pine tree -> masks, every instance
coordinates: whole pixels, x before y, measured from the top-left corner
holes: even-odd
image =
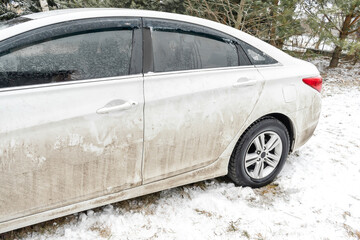
[[[41,5],[39,0],[1,0],[0,5],[0,21],[8,20],[17,17],[21,15],[33,13],[42,11]]]
[[[360,49],[359,43],[355,34],[360,31],[360,0],[309,0],[304,2],[305,10],[308,16],[309,25],[316,29],[322,29],[319,33],[320,38],[324,39],[334,44],[335,48],[333,52],[329,67],[337,67],[343,50],[345,50],[357,56]],[[353,41],[349,38],[355,39]]]
[[[300,24],[300,19],[296,16],[300,13],[295,12],[296,7],[300,0],[289,0],[285,1],[275,0],[268,1],[264,0],[256,0],[252,1],[248,0],[186,0],[186,6],[187,14],[209,19],[215,21],[231,26],[256,36],[282,49],[282,47],[286,39],[296,34],[301,34],[303,30]]]
[[[12,11],[10,7],[8,2],[6,1],[1,1],[0,6],[0,21],[3,21],[11,19],[16,17],[18,15],[13,11]]]

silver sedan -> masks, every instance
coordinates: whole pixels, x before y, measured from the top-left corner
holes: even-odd
[[[188,16],[159,12],[121,9],[75,9],[32,14],[1,24],[0,32],[0,233],[73,213],[173,187],[220,176],[228,175],[237,185],[260,187],[272,182],[282,168],[289,153],[303,145],[311,136],[318,122],[321,105],[320,93],[322,80],[317,69],[311,64],[294,58],[258,39],[233,28],[210,21]]]

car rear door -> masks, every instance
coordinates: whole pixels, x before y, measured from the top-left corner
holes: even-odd
[[[141,184],[141,174],[143,139],[143,94],[142,57],[141,20],[137,18],[100,18],[73,21],[49,26],[31,31],[0,42],[0,222],[35,213],[67,205],[132,187]]]
[[[145,183],[176,175],[202,167],[212,163],[219,157],[235,136],[250,114],[261,91],[262,78],[233,38],[217,31],[192,24],[174,21],[151,19],[144,19],[145,57],[144,67],[145,71],[144,78],[145,108],[144,169],[143,174]]]

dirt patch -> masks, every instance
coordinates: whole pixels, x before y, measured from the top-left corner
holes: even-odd
[[[110,239],[112,235],[112,233],[110,227],[108,226],[103,225],[99,223],[97,223],[91,227],[90,228],[91,231],[96,232],[98,233],[100,237],[107,239]]]
[[[349,237],[351,237],[355,238],[360,239],[360,231],[358,230],[353,229],[353,228],[346,224],[343,224],[343,226]]]

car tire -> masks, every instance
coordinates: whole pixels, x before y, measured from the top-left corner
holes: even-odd
[[[234,181],[236,185],[256,188],[264,186],[272,182],[281,170],[288,156],[290,145],[290,140],[289,133],[285,125],[277,119],[271,117],[267,117],[259,120],[254,123],[246,130],[237,143],[230,159],[228,170],[228,176]]]

